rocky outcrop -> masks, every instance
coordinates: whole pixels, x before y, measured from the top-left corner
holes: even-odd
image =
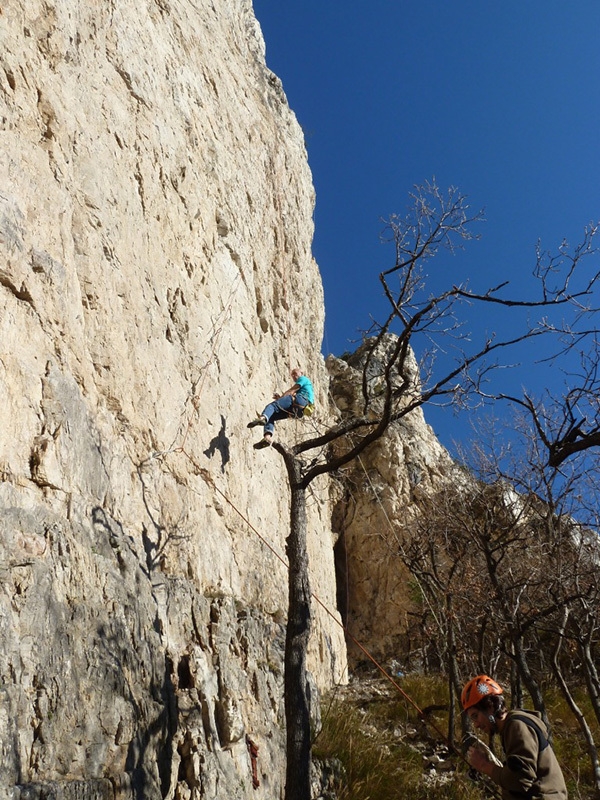
[[[273,798],[281,795],[284,744],[282,690],[283,642],[287,600],[285,558],[288,498],[282,463],[273,451],[255,453],[246,422],[299,363],[314,379],[321,416],[326,405],[327,374],[319,351],[323,326],[323,298],[318,271],[311,254],[313,190],[301,131],[276,78],[265,66],[263,42],[249,0],[143,0],[136,2],[9,0],[0,11],[0,392],[3,412],[0,430],[0,676],[0,786],[14,797]],[[315,487],[309,527],[312,586],[326,606],[335,611],[331,518],[326,481]],[[316,607],[309,663],[316,685],[326,686],[345,677],[344,637],[336,621]],[[301,422],[280,425],[279,434],[292,440],[304,434]]]
[[[367,660],[364,651],[352,641],[352,637],[374,657],[386,663],[401,661],[408,627],[407,616],[414,607],[411,595],[411,578],[398,554],[398,541],[413,530],[421,509],[441,486],[457,477],[454,463],[425,420],[422,409],[417,408],[391,425],[383,436],[367,448],[362,455],[345,469],[334,512],[334,526],[339,535],[336,547],[340,607],[350,633],[349,656],[352,667]],[[368,340],[354,353],[343,358],[328,357],[327,364],[331,377],[331,395],[340,416],[362,415],[362,378],[368,355],[367,386],[375,405],[388,352],[397,341],[390,333],[376,351],[371,353],[372,341]],[[418,390],[420,378],[416,360],[411,353],[407,378]]]

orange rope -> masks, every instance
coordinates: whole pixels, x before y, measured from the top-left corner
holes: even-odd
[[[360,649],[382,674],[397,690],[402,696],[416,711],[420,719],[434,730],[452,750],[464,759],[461,753],[441,730],[431,721],[426,719],[425,714],[415,701],[411,698],[377,660],[369,652],[348,630],[339,619],[315,593],[311,591],[312,597],[331,619],[342,628],[346,636]],[[181,449],[194,465],[202,478],[235,511],[270,551],[284,566],[288,571],[289,565],[285,559],[259,532],[248,519],[216,484],[208,471],[198,466],[190,455]]]
[[[468,765],[466,758],[439,728],[433,721],[427,719],[423,711],[417,704],[374,657],[348,630],[337,615],[333,613],[315,593],[311,591],[311,596],[332,620],[341,627],[345,635],[372,663],[414,709],[423,723],[430,726],[447,745],[454,752]],[[281,563],[288,572],[289,564],[226,495],[219,488],[208,471],[200,466],[186,450],[185,445],[194,420],[193,414],[189,418],[180,446],[152,453],[151,459],[171,453],[182,453],[193,465],[197,473],[236,512],[258,538]],[[230,314],[233,300],[242,276],[238,276],[237,285],[232,289],[228,301],[220,315],[222,318],[218,328],[213,326],[211,353],[207,361],[200,369],[201,379],[199,387],[195,389],[191,399],[195,410],[199,409],[199,401],[208,369],[213,362],[215,353],[226,321]],[[286,289],[286,269],[282,280],[283,304],[287,311],[287,327],[288,357],[291,365],[290,333],[291,329],[290,310]],[[493,791],[496,787],[489,787]]]

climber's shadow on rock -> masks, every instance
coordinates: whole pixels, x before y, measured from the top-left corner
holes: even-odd
[[[218,451],[221,457],[221,470],[224,474],[226,464],[230,461],[230,441],[226,434],[226,418],[221,414],[221,427],[218,433],[210,442],[209,447],[202,452],[209,458],[211,458]]]

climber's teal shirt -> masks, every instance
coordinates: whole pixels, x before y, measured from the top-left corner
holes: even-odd
[[[301,395],[306,399],[308,403],[314,403],[314,391],[313,386],[311,382],[306,376],[302,375],[294,382],[300,387],[297,394]]]

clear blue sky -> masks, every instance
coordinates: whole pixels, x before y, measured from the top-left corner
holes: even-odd
[[[468,278],[473,288],[482,289],[509,279],[514,297],[527,291],[538,237],[545,248],[554,249],[564,237],[576,244],[587,222],[600,220],[600,0],[456,0],[447,3],[440,0],[353,0],[253,0],[266,42],[268,66],[281,78],[289,102],[305,132],[316,194],[314,253],[324,279],[326,311],[324,354],[352,349],[370,318],[385,307],[377,275],[393,264],[393,248],[380,244],[381,219],[405,211],[411,187],[434,177],[442,189],[452,184],[468,195],[473,209],[485,208],[486,221],[480,228],[482,239],[442,266],[451,283]],[[548,380],[530,364],[511,370],[513,383],[540,392]],[[446,446],[463,424],[428,409],[425,414]],[[489,308],[470,322],[477,336],[495,329],[496,321]]]

